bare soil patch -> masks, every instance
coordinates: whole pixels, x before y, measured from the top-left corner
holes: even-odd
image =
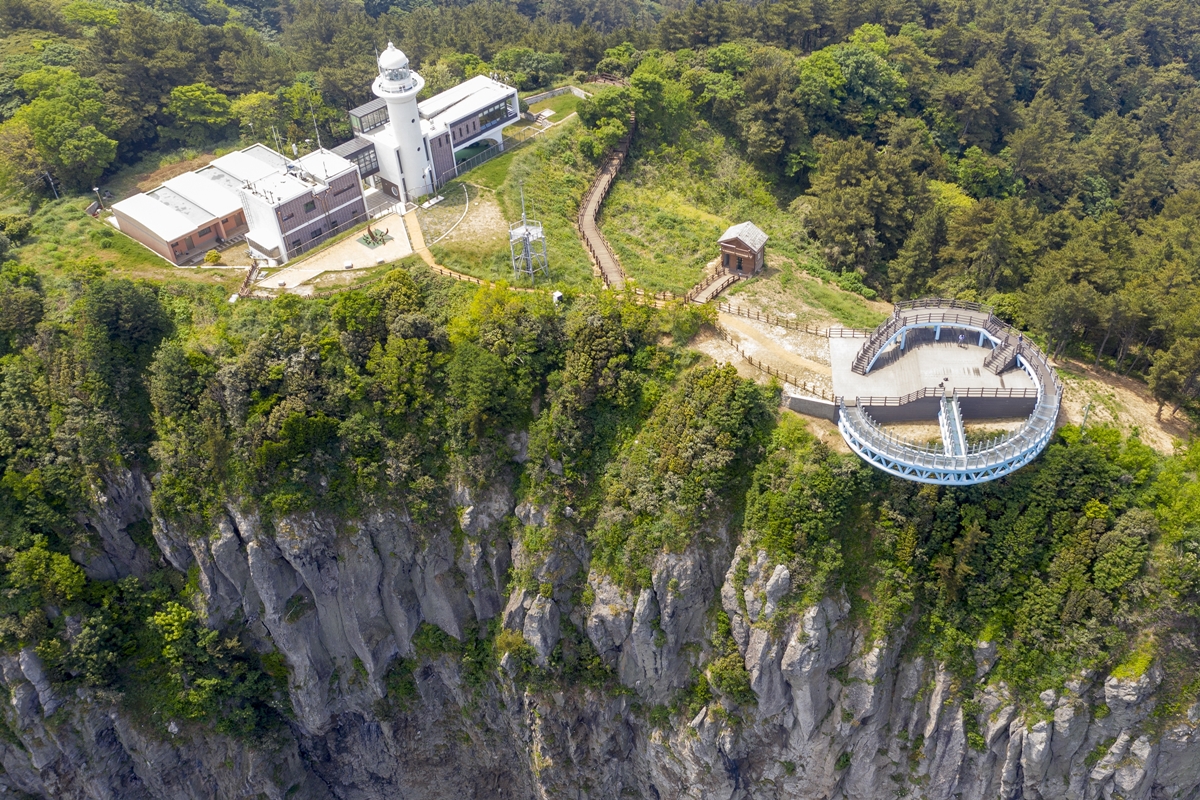
[[[475,186],[470,186],[470,206],[465,219],[438,243],[445,246],[461,245],[469,248],[484,247],[491,249],[503,246],[507,240],[508,224],[495,192]],[[428,244],[440,234],[424,228]],[[458,202],[454,220],[458,219],[462,212],[462,205]],[[446,211],[454,212],[455,208],[451,206]]]
[[[831,392],[833,388],[829,359],[828,340],[822,337],[786,329],[728,314],[720,314],[719,319],[722,326],[737,340],[738,344],[746,354],[790,375],[801,381],[817,385]]]
[[[1136,380],[1118,375],[1077,361],[1066,361],[1058,365],[1060,377],[1065,387],[1060,421],[1076,424],[1082,424],[1085,409],[1090,408],[1087,413],[1087,425],[1111,424],[1127,436],[1137,430],[1144,443],[1163,453],[1173,453],[1175,440],[1186,440],[1192,433],[1189,420],[1181,414],[1174,416],[1170,405],[1164,409],[1161,421],[1156,418],[1158,404],[1145,385]]]
[[[769,376],[753,367],[743,359],[734,347],[716,333],[706,328],[688,343],[691,348],[711,358],[718,363],[726,363],[734,365],[740,377],[764,384],[768,382]]]

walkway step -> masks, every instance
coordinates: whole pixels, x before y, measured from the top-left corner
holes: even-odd
[[[1016,349],[1010,341],[1005,340],[1000,346],[996,348],[985,358],[984,367],[994,374],[1001,374],[1012,366],[1015,361],[1016,355]]]

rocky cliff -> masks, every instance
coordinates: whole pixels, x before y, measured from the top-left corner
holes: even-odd
[[[179,720],[135,720],[115,697],[93,692],[63,693],[52,684],[32,649],[0,657],[0,679],[11,695],[0,736],[3,791],[55,798],[603,798],[623,796],[655,798],[1158,798],[1200,798],[1200,706],[1179,719],[1155,716],[1160,669],[1125,679],[1085,674],[1020,710],[1003,683],[989,678],[996,647],[979,643],[973,687],[926,658],[907,653],[904,628],[871,642],[852,617],[846,596],[830,596],[802,609],[788,569],[732,540],[727,527],[713,520],[697,547],[657,558],[649,588],[629,594],[590,567],[586,540],[572,517],[517,501],[513,485],[501,480],[482,490],[454,489],[444,525],[417,524],[399,510],[343,519],[314,513],[268,520],[233,505],[206,536],[151,518],[154,543],[135,533],[152,516],[147,479],[125,472],[79,521],[94,543],[74,554],[90,574],[105,579],[144,572],[159,559],[196,578],[197,604],[211,627],[237,632],[286,659],[292,718],[272,741],[244,743]],[[462,661],[447,655],[422,658],[412,675],[417,697],[400,713],[382,713],[389,668],[396,659],[412,657],[417,627],[428,622],[456,639],[475,636],[496,618],[530,645],[534,664],[547,665],[568,632],[587,637],[612,675],[607,686],[523,682],[511,653],[484,685],[469,685]],[[756,702],[709,701],[690,719],[653,713],[685,691],[712,652],[714,617],[723,608]],[[530,553],[515,533],[553,526],[552,546]],[[530,577],[506,592],[512,571]],[[586,592],[565,588],[586,573]]]

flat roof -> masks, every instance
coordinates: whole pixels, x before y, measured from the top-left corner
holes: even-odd
[[[209,165],[197,170],[195,174],[215,184],[219,185],[237,197],[237,192],[243,187],[243,183],[229,173],[213,166]],[[240,208],[240,198],[238,201]]]
[[[183,214],[148,194],[143,193],[134,195],[112,205],[113,210],[128,216],[166,242],[170,243],[194,232],[199,227]]]
[[[187,172],[166,181],[163,186],[171,190],[207,212],[214,217],[225,218],[241,209],[241,202],[234,190],[214,177],[220,174],[218,170],[206,170],[203,174],[199,172]]]
[[[214,215],[207,210],[164,185],[145,193],[162,204],[180,213],[195,225],[200,226],[214,220]]]
[[[322,148],[300,157],[299,164],[316,178],[327,181],[354,170],[355,166],[352,162],[333,152]]]
[[[282,165],[276,166],[246,151],[235,151],[212,161],[209,166],[214,167],[228,174],[240,183],[253,182],[264,178],[280,169]]]
[[[435,123],[449,124],[471,115],[476,114],[514,94],[516,90],[512,87],[495,80],[485,75],[477,75],[418,104],[419,113],[421,117]]]

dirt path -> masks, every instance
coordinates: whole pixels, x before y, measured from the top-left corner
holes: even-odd
[[[829,344],[827,338],[764,323],[725,313],[718,313],[719,324],[741,341],[748,354],[761,359],[781,369],[785,369],[785,364],[827,377],[831,376]]]

